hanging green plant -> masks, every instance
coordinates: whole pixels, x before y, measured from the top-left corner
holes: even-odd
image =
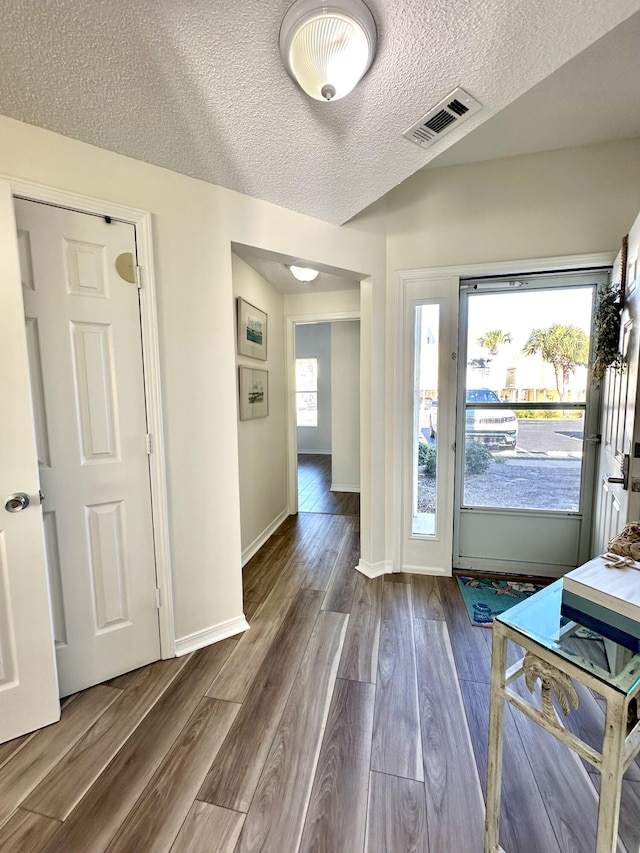
[[[592,370],[592,382],[595,387],[599,387],[606,373],[607,369],[611,367],[618,368],[622,367],[623,357],[619,350],[619,343],[622,305],[620,283],[609,283],[599,286],[594,319],[595,331],[595,352]]]

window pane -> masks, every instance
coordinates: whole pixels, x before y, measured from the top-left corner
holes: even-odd
[[[297,414],[297,426],[312,427],[317,427],[318,423],[317,416],[317,392],[299,392],[296,394]]]
[[[308,359],[296,359],[296,389],[298,392],[305,391],[317,391],[317,358],[310,358]]]
[[[467,407],[465,450],[464,505],[577,512],[580,508],[581,469],[583,453],[584,409],[543,410],[519,409],[471,410]],[[513,433],[513,425],[517,423],[517,432]]]
[[[587,395],[593,292],[591,287],[469,294],[465,416],[465,455],[463,505],[568,512],[579,512],[580,506],[585,406]],[[542,409],[545,403],[565,403],[566,409]],[[527,408],[527,404],[536,404],[541,408]]]
[[[415,307],[415,339],[416,343],[414,399],[414,422],[416,426],[414,442],[415,477],[414,481],[412,534],[431,535],[435,534],[436,502],[436,486],[438,379],[439,305],[430,304]]]
[[[318,423],[317,406],[317,358],[296,359],[296,394],[297,426],[310,427],[317,427]]]

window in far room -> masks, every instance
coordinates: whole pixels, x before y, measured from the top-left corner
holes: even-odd
[[[297,427],[318,427],[317,397],[317,379],[318,369],[317,358],[298,358],[296,362],[296,403]]]

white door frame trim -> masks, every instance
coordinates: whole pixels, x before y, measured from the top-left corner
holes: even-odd
[[[148,429],[152,436],[152,451],[149,457],[149,463],[156,574],[156,580],[160,594],[159,621],[161,658],[175,657],[175,629],[170,557],[170,548],[165,456],[156,296],[152,228],[152,218],[149,212],[111,202],[26,181],[2,174],[0,178],[10,183],[12,195],[29,200],[42,202],[94,215],[105,216],[135,225],[138,265],[141,269],[142,285],[140,292],[141,329],[143,357],[145,403],[147,411]]]
[[[297,451],[297,437],[295,391],[295,324],[302,324],[356,320],[361,320],[361,311],[355,312],[325,312],[310,314],[286,316],[285,346],[287,417],[287,451],[288,485],[288,514],[298,514]]]
[[[415,567],[402,565],[403,532],[402,506],[402,479],[400,473],[403,469],[403,458],[406,451],[404,439],[406,426],[401,394],[404,366],[404,298],[405,284],[417,280],[441,279],[448,276],[459,279],[471,277],[532,274],[538,272],[555,272],[613,266],[617,252],[598,253],[515,260],[408,270],[400,270],[395,273],[395,325],[396,333],[395,354],[394,439],[394,482],[393,486],[395,510],[393,518],[395,571],[415,572]],[[433,574],[433,570],[426,568],[426,573]]]
[[[547,271],[554,272],[613,266],[617,252],[601,252],[597,253],[529,259],[516,259],[511,261],[489,262],[474,264],[462,264],[453,266],[407,270],[401,270],[396,273],[396,280],[400,283],[415,279],[451,276],[462,278],[488,276],[510,275],[543,272]]]

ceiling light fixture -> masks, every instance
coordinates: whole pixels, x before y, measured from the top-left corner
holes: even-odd
[[[280,50],[284,65],[290,75],[310,97],[322,101],[338,100],[350,92],[369,69],[375,55],[377,39],[375,22],[371,13],[362,0],[295,0],[284,16],[280,31]]]
[[[305,282],[312,282],[318,277],[319,271],[311,268],[292,265],[290,268],[291,273],[298,281]]]

